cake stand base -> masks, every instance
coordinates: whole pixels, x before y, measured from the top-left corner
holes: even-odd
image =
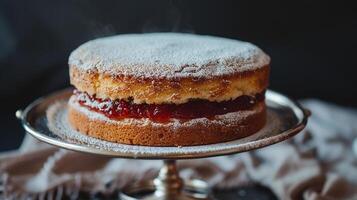
[[[160,170],[159,174],[157,178],[150,182],[146,182],[138,183],[125,187],[120,195],[120,199],[125,200],[134,200],[136,199],[149,200],[209,200],[210,190],[208,186],[204,181],[198,180],[183,181],[180,177],[177,169],[175,160],[163,160],[164,164]]]

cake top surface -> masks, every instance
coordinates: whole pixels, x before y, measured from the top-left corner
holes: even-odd
[[[147,33],[145,34],[126,34],[96,39],[85,43],[72,52],[69,58],[69,66],[84,70],[95,70],[100,73],[107,73],[113,75],[119,75],[148,78],[152,77],[161,78],[202,77],[210,77],[227,75],[246,71],[250,71],[268,65],[270,61],[269,56],[256,46],[250,43],[236,40],[217,37],[178,33]]]

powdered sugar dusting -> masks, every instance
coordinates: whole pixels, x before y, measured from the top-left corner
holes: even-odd
[[[235,40],[217,37],[178,33],[147,33],[145,34],[127,34],[102,38],[90,41],[82,45],[72,52],[69,59],[69,65],[88,71],[94,70],[100,73],[108,73],[114,75],[120,74],[125,76],[144,77],[164,77],[168,78],[179,77],[204,77],[217,76],[256,69],[269,64],[270,58],[260,49],[251,43]]]
[[[121,155],[126,155],[126,157],[146,157],[178,155],[182,155],[197,154],[211,152],[215,152],[239,148],[242,152],[254,148],[262,147],[262,144],[253,143],[255,141],[269,137],[278,135],[280,132],[279,128],[281,123],[281,120],[274,111],[268,110],[267,124],[260,131],[248,137],[228,142],[208,145],[177,147],[154,147],[122,144],[109,142],[97,139],[80,133],[72,128],[69,124],[67,116],[68,112],[67,107],[67,102],[63,101],[64,102],[58,102],[49,107],[47,111],[48,126],[52,132],[62,138],[65,142],[76,145],[80,145],[84,147],[94,148],[106,152],[117,153]],[[272,143],[272,141],[268,141],[265,145]],[[276,138],[276,142],[282,139]]]
[[[77,94],[72,96],[71,98],[72,100],[70,101],[80,102],[78,101],[84,102],[82,103],[86,106],[99,109],[105,111],[111,110],[110,109],[113,105],[112,101],[100,101],[102,102],[96,101],[92,101],[89,96],[84,93],[81,92]]]

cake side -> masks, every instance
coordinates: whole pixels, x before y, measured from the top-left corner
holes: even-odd
[[[153,146],[186,146],[193,145],[210,144],[228,141],[248,136],[258,131],[264,126],[266,119],[266,110],[265,103],[260,103],[251,110],[245,111],[240,111],[217,116],[213,119],[202,118],[185,121],[173,120],[167,123],[160,123],[154,122],[148,119],[135,119],[113,120],[100,113],[95,112],[79,105],[74,101],[70,101],[69,106],[69,121],[72,127],[82,133],[90,136],[108,141],[126,144],[131,144]]]
[[[180,104],[185,103],[192,99],[204,99],[210,101],[215,101],[219,102],[234,99],[243,95],[254,95],[263,91],[268,87],[270,67],[267,65],[256,70],[244,72],[212,78],[203,78],[199,79],[187,77],[174,80],[151,78],[141,79],[132,77],[114,76],[96,71],[86,71],[73,65],[70,69],[70,78],[71,84],[75,86],[78,90],[86,92],[91,95],[95,95],[100,98],[108,98],[113,100],[118,99],[125,99],[123,100],[133,99],[134,103],[148,103],[152,104],[171,103]]]

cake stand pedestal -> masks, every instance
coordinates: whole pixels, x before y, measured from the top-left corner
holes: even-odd
[[[271,91],[266,91],[267,117],[267,122],[264,128],[251,136],[233,141],[207,145],[176,147],[153,147],[133,145],[127,145],[107,142],[85,136],[77,132],[70,127],[67,121],[67,111],[66,102],[72,93],[72,89],[65,89],[39,99],[30,104],[25,110],[16,112],[16,116],[20,119],[25,130],[34,137],[44,142],[66,149],[98,155],[103,155],[115,158],[152,159],[163,160],[163,165],[159,172],[158,177],[151,181],[136,183],[123,188],[119,198],[126,200],[142,199],[149,200],[185,200],[212,199],[210,195],[210,189],[204,181],[198,180],[189,180],[185,181],[180,178],[176,165],[176,160],[183,159],[192,159],[226,155],[239,153],[249,151],[260,148],[280,142],[292,137],[301,131],[306,125],[310,112],[302,107],[296,102],[281,94]],[[54,127],[49,128],[49,122],[46,116],[46,111],[51,105],[58,104],[62,102],[63,106],[55,112],[59,113],[54,118],[55,123]]]
[[[176,160],[164,160],[163,163],[164,163],[159,172],[159,176],[152,181],[143,182],[131,185],[123,189],[122,193],[120,195],[120,199],[125,200],[129,200],[138,199],[132,196],[140,196],[139,199],[152,200],[162,199],[163,200],[184,200],[209,199],[210,189],[204,181],[195,179],[186,181],[180,178],[178,171],[176,167]]]

